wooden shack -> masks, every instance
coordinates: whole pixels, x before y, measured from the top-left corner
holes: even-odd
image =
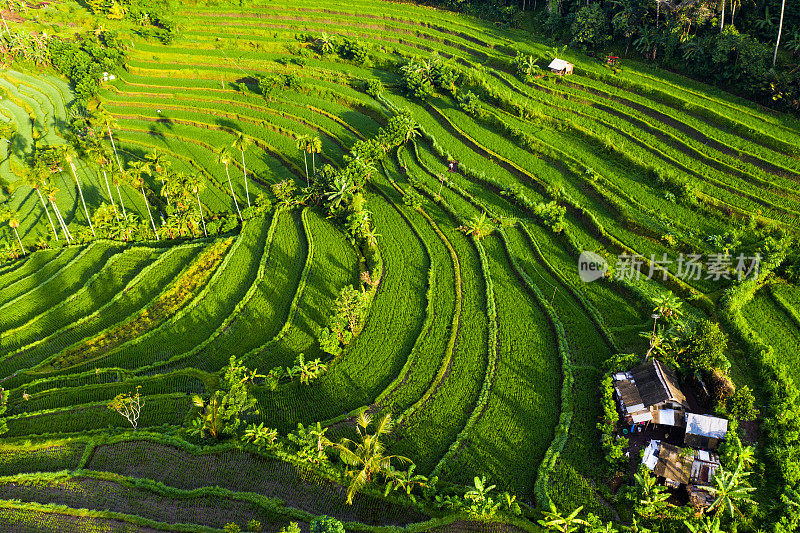
[[[573,74],[574,65],[564,60],[556,58],[550,63],[548,67],[551,71],[560,75],[565,75]]]

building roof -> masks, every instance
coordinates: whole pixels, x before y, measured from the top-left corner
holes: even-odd
[[[625,410],[628,414],[634,413],[646,409],[638,390],[635,384],[631,381],[625,378],[624,380],[615,382],[615,388],[624,406]]]
[[[566,61],[561,59],[555,58],[550,64],[547,68],[558,71],[568,69],[574,65]]]
[[[658,461],[652,471],[657,475],[663,477],[668,480],[680,484],[688,484],[691,475],[693,459],[682,454],[682,449],[662,442],[659,447],[658,452]]]
[[[716,439],[723,439],[727,435],[728,429],[728,420],[726,419],[692,413],[686,413],[686,434],[694,435]]]
[[[643,457],[642,462],[646,467],[652,471],[655,467],[658,461],[658,456],[657,454],[660,442],[661,441],[655,440],[651,440],[647,447],[645,448]]]
[[[679,387],[677,377],[674,370],[661,364],[657,359],[652,360],[633,369],[630,373],[644,405],[648,407],[668,401],[674,401],[687,406],[686,398]]]

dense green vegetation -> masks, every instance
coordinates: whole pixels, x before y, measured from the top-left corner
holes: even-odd
[[[607,375],[650,352],[719,390],[740,390],[734,401],[717,394],[708,409],[741,419],[742,448],[724,453],[724,467],[733,469],[749,444],[756,447],[755,462],[735,469],[756,503],[714,514],[722,531],[794,531],[800,499],[798,397],[800,334],[800,126],[796,119],[634,60],[605,64],[611,34],[673,70],[693,43],[714,56],[711,66],[696,49],[679,70],[757,99],[781,92],[780,107],[794,108],[793,49],[781,48],[775,72],[760,71],[767,34],[757,23],[766,4],[746,5],[720,34],[708,5],[674,9],[671,4],[544,2],[531,8],[478,2],[446,3],[446,7],[505,21],[504,25],[433,8],[375,0],[221,3],[126,1],[57,3],[15,9],[2,36],[0,94],[0,261],[0,521],[24,530],[237,531],[278,531],[297,523],[300,530],[397,531],[554,530],[565,516],[587,531],[685,531],[715,531],[690,517],[686,507],[662,502],[645,477],[625,477],[629,464],[620,451]],[[582,251],[592,251],[609,261],[607,275],[585,284],[576,265]],[[716,274],[688,277],[679,257],[728,260]],[[761,254],[759,275],[737,277],[737,260]],[[574,62],[576,74],[562,77],[546,70],[554,56]],[[787,5],[784,31],[790,44],[799,24],[795,7]],[[751,388],[762,419],[743,417]],[[572,43],[566,50],[529,29]],[[640,269],[631,271],[624,257],[636,256]]]

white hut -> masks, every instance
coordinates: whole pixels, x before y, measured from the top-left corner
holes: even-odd
[[[562,75],[567,74],[572,74],[573,72],[574,65],[564,60],[556,58],[552,61],[548,67],[552,72]]]

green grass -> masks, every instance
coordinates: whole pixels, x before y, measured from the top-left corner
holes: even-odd
[[[777,360],[781,361],[790,371],[791,375],[800,383],[800,328],[795,320],[770,294],[769,289],[762,289],[742,310],[743,315],[752,329],[764,343],[773,347]]]

